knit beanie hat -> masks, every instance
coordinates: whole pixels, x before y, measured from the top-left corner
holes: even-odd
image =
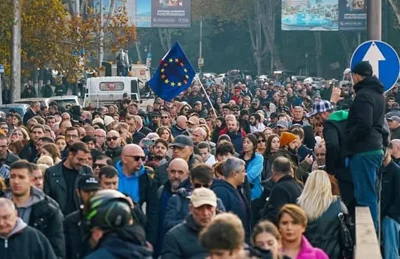
[[[281,148],[287,145],[295,140],[296,140],[296,135],[293,134],[289,132],[282,132],[280,138],[280,146]]]

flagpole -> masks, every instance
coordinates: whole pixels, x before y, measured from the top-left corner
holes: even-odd
[[[196,78],[204,92],[206,97],[207,97],[207,101],[208,100],[211,107],[213,111],[217,118],[217,114],[215,109],[211,101],[209,96],[206,91],[199,77],[198,76],[194,77]]]

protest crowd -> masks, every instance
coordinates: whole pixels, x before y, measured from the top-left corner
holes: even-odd
[[[191,86],[168,102],[156,96],[153,103],[142,110],[139,104],[126,97],[114,105],[90,109],[78,107],[59,107],[55,101],[47,107],[35,101],[23,117],[12,110],[0,118],[0,258],[90,258],[259,258],[326,259],[353,258],[355,206],[369,207],[376,231],[381,233],[382,255],[388,259],[399,258],[400,189],[400,93],[397,86],[385,94],[381,82],[374,76],[369,62],[361,62],[352,69],[352,84],[337,86],[328,80],[320,90],[310,84],[289,80],[255,80],[243,78],[219,84],[194,81]]]

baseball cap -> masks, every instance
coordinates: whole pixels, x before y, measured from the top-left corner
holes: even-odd
[[[351,72],[355,74],[357,74],[363,76],[372,76],[373,74],[373,70],[371,64],[367,61],[363,61],[355,65]]]
[[[398,116],[393,116],[387,119],[389,121],[393,121],[400,122],[400,117]]]
[[[188,120],[188,123],[194,125],[199,125],[199,118],[195,116],[191,116]]]
[[[98,178],[92,175],[85,175],[81,177],[78,182],[78,189],[85,191],[94,191],[99,190],[101,189],[100,184]]]
[[[283,120],[279,120],[276,125],[276,127],[287,128],[289,128],[289,123],[287,121]]]
[[[311,113],[306,114],[307,119],[308,118],[314,116],[319,113],[326,112],[334,110],[334,108],[330,102],[325,100],[321,100],[313,104]]]
[[[193,140],[189,137],[184,135],[180,135],[176,137],[174,141],[175,142],[170,145],[172,147],[179,147],[183,148],[189,146],[189,147],[193,147],[194,145]]]
[[[201,187],[203,188],[196,188],[193,192],[191,196],[189,197],[193,206],[196,208],[197,208],[204,205],[210,205],[214,207],[218,206],[217,205],[217,198],[214,192],[211,190],[207,188]]]

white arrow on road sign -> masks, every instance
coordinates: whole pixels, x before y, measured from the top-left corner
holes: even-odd
[[[373,42],[369,48],[363,59],[363,61],[367,61],[371,64],[373,71],[373,75],[375,75],[378,79],[379,77],[379,62],[382,61],[386,61],[386,60],[382,53],[374,42]]]

